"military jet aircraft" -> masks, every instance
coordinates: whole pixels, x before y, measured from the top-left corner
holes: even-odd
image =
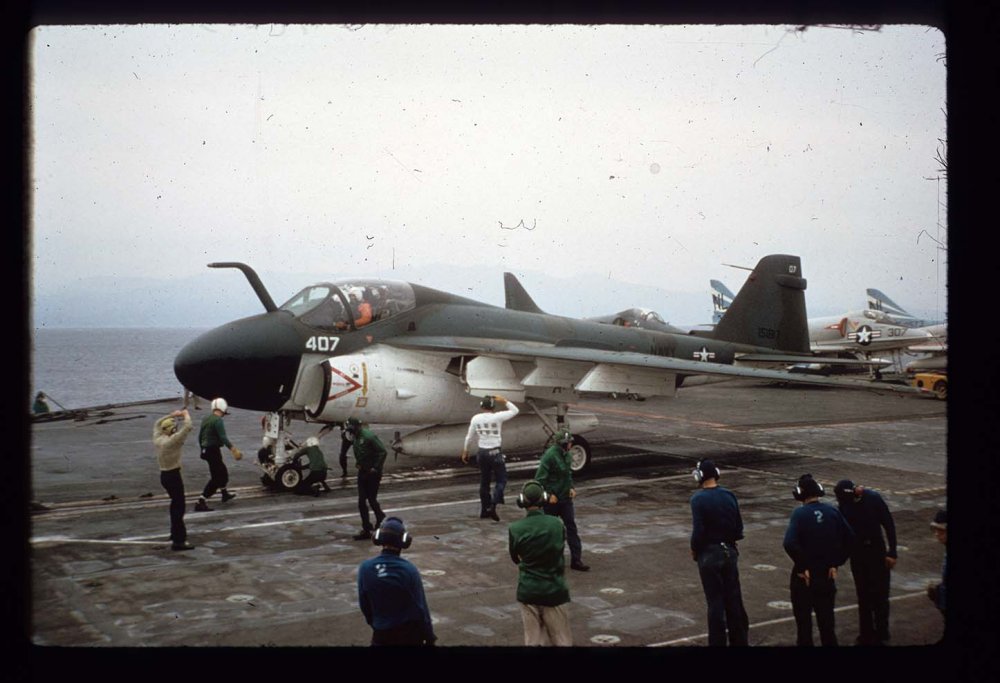
[[[901,351],[914,352],[924,352],[942,350],[942,342],[935,333],[940,334],[942,329],[906,325],[879,309],[870,307],[862,310],[851,311],[842,315],[808,318],[808,334],[812,353],[823,361],[807,364],[818,370],[829,370],[835,367],[843,369],[870,367],[875,369],[891,365],[892,361],[886,358]],[[711,279],[714,319],[721,319],[725,312],[728,291],[722,283]],[[873,293],[878,290],[869,290],[869,302]]]
[[[916,317],[905,310],[877,289],[870,288],[866,290],[868,309],[874,311],[880,321],[909,328],[916,328],[926,332],[932,337],[927,341],[907,348],[908,353],[919,354],[917,358],[907,363],[904,369],[909,374],[929,370],[945,372],[947,368],[947,322],[943,320],[929,320]]]
[[[506,448],[542,447],[548,435],[562,425],[579,435],[596,428],[596,416],[569,410],[579,396],[633,397],[670,396],[691,377],[749,378],[872,389],[872,382],[803,375],[737,365],[740,354],[809,354],[801,265],[797,256],[771,255],[760,260],[711,338],[605,324],[546,314],[539,311],[502,308],[412,283],[372,279],[346,279],[309,285],[277,307],[252,268],[239,262],[211,263],[210,268],[238,268],[247,278],[265,309],[263,313],[227,323],[195,339],[178,352],[173,369],[181,384],[199,396],[225,397],[232,407],[278,414],[283,421],[299,419],[328,428],[352,416],[373,424],[425,426],[393,440],[393,450],[410,455],[459,455],[470,417],[478,411],[479,397],[499,394],[529,407],[503,427]],[[580,436],[573,454],[573,470],[582,470],[591,461],[591,446]],[[884,390],[922,393],[904,385],[884,385]]]

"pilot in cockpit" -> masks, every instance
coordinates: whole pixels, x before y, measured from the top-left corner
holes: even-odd
[[[359,328],[372,322],[372,306],[364,299],[363,290],[359,287],[350,287],[348,290],[348,295],[351,307],[353,311],[355,326]],[[338,323],[337,327],[343,329],[348,326],[344,323]]]

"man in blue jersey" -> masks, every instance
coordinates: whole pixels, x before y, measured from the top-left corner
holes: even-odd
[[[401,551],[409,547],[412,541],[401,519],[387,516],[373,536],[373,542],[383,548],[380,554],[363,562],[359,565],[357,583],[360,609],[373,631],[371,646],[400,645],[434,645],[436,640],[419,572],[413,564],[401,557]]]
[[[794,563],[790,578],[791,601],[797,628],[797,646],[812,646],[812,612],[816,613],[816,620],[823,646],[837,646],[834,615],[837,569],[848,560],[854,537],[853,530],[835,507],[818,501],[825,493],[823,487],[808,473],[799,478],[792,496],[802,504],[792,513],[783,541],[784,549]]]
[[[837,483],[835,490],[839,510],[855,533],[855,539],[850,558],[850,564],[857,594],[859,621],[859,634],[856,641],[857,645],[885,645],[890,638],[889,629],[889,612],[890,574],[897,561],[897,544],[894,520],[885,501],[876,491],[857,485],[850,480],[844,479]]]
[[[743,538],[743,524],[736,495],[718,484],[720,472],[711,460],[701,460],[691,474],[701,488],[690,499],[692,517],[691,554],[697,564],[708,607],[709,646],[727,646],[737,646],[748,645],[748,618],[743,605],[738,567],[737,541]]]

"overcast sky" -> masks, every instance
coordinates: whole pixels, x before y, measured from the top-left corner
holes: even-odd
[[[802,256],[810,312],[862,307],[866,287],[876,287],[914,312],[946,314],[946,255],[934,241],[946,242],[946,185],[936,158],[946,133],[946,65],[943,33],[927,26],[882,26],[880,31],[781,26],[130,25],[37,27],[30,46],[32,149],[32,272],[37,292],[72,288],[95,276],[171,278],[202,274],[210,261],[239,260],[263,270],[407,278],[408,268],[480,265],[490,281],[501,271],[601,278],[674,290],[705,291],[712,277],[737,290],[747,275],[721,264],[751,265],[770,252]],[[478,298],[478,282],[461,294]]]

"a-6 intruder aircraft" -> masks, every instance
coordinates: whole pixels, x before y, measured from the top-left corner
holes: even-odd
[[[175,374],[182,385],[199,396],[224,397],[234,408],[277,413],[285,421],[295,418],[327,427],[353,416],[372,424],[429,425],[395,439],[391,446],[399,453],[415,455],[459,455],[470,417],[479,410],[479,397],[499,394],[528,407],[504,426],[504,444],[509,450],[543,446],[548,434],[561,425],[580,435],[597,427],[595,415],[571,412],[568,406],[580,396],[642,397],[671,395],[691,377],[750,378],[857,388],[876,386],[866,381],[811,376],[733,365],[741,352],[809,354],[804,297],[805,282],[797,256],[775,255],[762,258],[711,338],[624,327],[494,306],[419,285],[390,280],[348,279],[309,285],[278,308],[253,270],[243,263],[209,263],[209,267],[241,269],[266,309],[263,313],[224,324],[187,344],[175,358]],[[577,439],[572,467],[580,471],[591,459],[591,449],[584,438]],[[883,385],[886,390],[921,393],[903,385]]]

